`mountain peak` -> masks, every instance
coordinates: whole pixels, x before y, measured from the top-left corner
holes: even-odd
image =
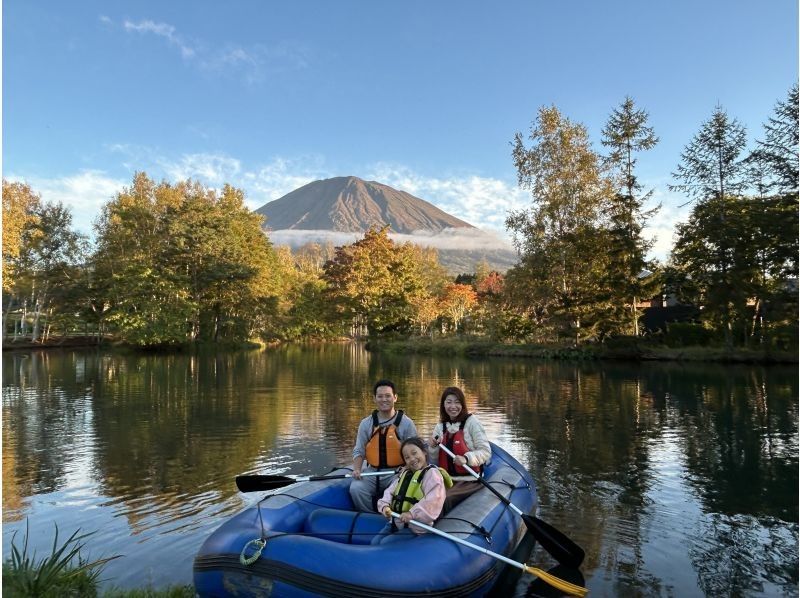
[[[418,231],[438,232],[450,228],[475,228],[469,224],[448,214],[427,201],[375,181],[367,181],[355,176],[341,176],[312,182],[260,207],[256,212],[266,216],[265,227],[269,230],[327,230],[343,232],[363,232],[374,226],[381,227],[388,225],[390,232],[409,234]]]

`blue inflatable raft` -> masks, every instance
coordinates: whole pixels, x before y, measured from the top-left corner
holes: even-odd
[[[194,583],[197,594],[203,598],[236,596],[249,597],[295,597],[326,596],[368,598],[427,596],[460,597],[510,593],[520,571],[492,557],[431,533],[380,546],[371,546],[370,542],[386,521],[380,514],[354,513],[348,490],[349,478],[296,483],[268,494],[256,505],[229,519],[204,542],[194,561]],[[526,561],[533,547],[533,541],[520,517],[484,487],[438,519],[435,525],[437,529],[481,547],[521,562]],[[525,513],[534,513],[537,505],[536,488],[528,472],[502,448],[492,445],[493,457],[484,474],[485,479],[499,492]],[[241,556],[246,544],[245,559],[254,552],[252,540],[266,539],[261,555],[250,564],[243,564]],[[349,473],[344,469],[330,473]]]

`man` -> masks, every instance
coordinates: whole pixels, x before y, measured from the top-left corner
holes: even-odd
[[[392,475],[362,477],[360,473],[370,471],[393,470],[402,465],[403,461],[400,452],[400,445],[406,439],[417,435],[415,424],[406,414],[395,409],[397,398],[394,384],[388,380],[380,380],[373,386],[373,394],[377,409],[360,422],[353,452],[353,480],[350,486],[350,494],[356,509],[365,512],[375,512],[377,501],[391,482]]]

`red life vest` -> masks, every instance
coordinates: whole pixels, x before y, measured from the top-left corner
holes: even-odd
[[[456,455],[464,456],[471,450],[467,445],[464,435],[464,427],[471,414],[468,414],[466,418],[462,421],[458,431],[451,435],[447,430],[446,424],[443,424],[443,436],[441,442]],[[468,471],[463,467],[454,463],[453,458],[444,451],[440,450],[438,458],[438,465],[452,475],[467,475]]]

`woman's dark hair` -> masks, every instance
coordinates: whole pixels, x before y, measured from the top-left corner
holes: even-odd
[[[451,421],[450,417],[447,413],[444,406],[445,401],[448,396],[455,396],[460,402],[462,409],[458,416],[454,421],[463,422],[469,415],[465,396],[463,392],[460,388],[452,386],[445,388],[441,396],[440,403],[440,421],[446,423]]]
[[[427,447],[424,441],[418,436],[407,438],[407,439],[403,441],[401,445],[400,450],[401,455],[403,454],[403,450],[405,446],[410,444],[416,446],[426,454],[427,454]]]
[[[394,383],[391,380],[383,379],[376,382],[373,387],[373,397],[377,393],[377,389],[382,386],[386,386],[392,388],[392,394],[397,395]]]

